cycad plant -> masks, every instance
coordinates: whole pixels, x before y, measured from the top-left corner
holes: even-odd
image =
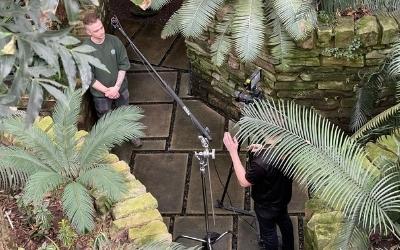
[[[336,126],[312,110],[289,102],[281,101],[275,102],[267,100],[265,101],[257,101],[253,104],[246,106],[243,111],[243,116],[238,123],[240,127],[238,135],[241,140],[250,138],[251,143],[266,145],[269,137],[279,138],[272,159],[286,158],[286,164],[277,166],[286,174],[293,177],[301,184],[308,187],[312,195],[319,197],[331,207],[342,212],[346,222],[339,240],[340,245],[338,249],[346,249],[350,246],[358,244],[359,249],[368,249],[360,246],[368,244],[368,235],[375,231],[383,234],[392,233],[400,238],[400,229],[395,221],[400,211],[400,194],[399,159],[393,162],[387,161],[373,162],[379,166],[374,166],[367,158],[364,150],[357,141],[347,135]],[[400,149],[399,133],[397,135],[398,145],[397,149]]]
[[[214,20],[217,12],[226,13],[222,20],[218,20],[215,28],[217,35],[211,48],[213,62],[220,67],[232,48],[241,60],[246,62],[254,60],[266,44],[264,39],[268,36],[268,44],[273,46],[271,53],[276,58],[280,58],[294,47],[293,40],[301,40],[307,37],[312,30],[317,26],[317,10],[323,10],[329,13],[335,13],[340,9],[364,7],[372,11],[400,16],[397,12],[400,8],[400,2],[396,0],[342,0],[338,1],[326,0],[317,1],[312,0],[214,0],[185,0],[180,9],[173,14],[165,26],[161,37],[166,37],[180,33],[186,38],[200,38]],[[150,8],[157,10],[168,4],[172,0],[152,0]],[[134,0],[134,4],[140,4],[144,0]]]
[[[105,159],[106,154],[115,145],[142,135],[143,125],[137,121],[142,117],[140,108],[132,106],[124,106],[104,115],[97,123],[85,138],[82,144],[76,139],[78,115],[79,117],[82,90],[67,91],[65,102],[58,101],[53,114],[54,123],[52,132],[46,133],[36,126],[26,127],[21,117],[16,117],[2,120],[1,130],[14,136],[17,142],[17,146],[0,147],[0,186],[7,189],[23,186],[23,202],[27,204],[34,204],[41,203],[46,196],[50,194],[61,193],[61,199],[64,213],[76,230],[81,233],[91,230],[94,226],[94,212],[93,199],[91,193],[94,189],[102,192],[109,198],[114,201],[123,195],[126,188],[123,176],[117,172],[113,168]]]

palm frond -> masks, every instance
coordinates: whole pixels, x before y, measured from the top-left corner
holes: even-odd
[[[371,74],[365,75],[362,79],[361,83],[361,87],[357,89],[356,96],[356,101],[351,118],[350,125],[351,130],[355,131],[359,129],[372,117],[372,113],[375,107],[375,104],[378,98],[379,92],[382,89],[385,78],[385,65],[383,65],[378,71]]]
[[[105,193],[107,197],[111,199],[112,201],[116,201],[122,197],[126,192],[127,187],[126,182],[124,176],[120,173],[114,170],[111,165],[98,165],[93,168],[88,170],[80,175],[77,181],[80,182],[86,186],[94,188]]]
[[[161,33],[161,38],[164,39],[171,37],[177,34],[181,31],[180,18],[180,14],[178,9],[172,16],[171,16],[163,28],[162,32]]]
[[[207,28],[207,27],[212,21],[216,12],[222,5],[224,1],[222,0],[188,0],[183,3],[181,8],[179,10],[179,14],[181,29],[183,36],[187,38],[193,37],[197,37],[203,33]]]
[[[64,189],[62,197],[62,203],[64,212],[71,223],[71,224],[79,233],[83,233],[91,230],[94,226],[94,222],[93,217],[95,212],[93,205],[93,201],[88,191],[85,187],[80,184],[76,182],[72,182],[67,185]]]
[[[47,193],[52,191],[68,181],[66,177],[54,172],[46,172],[42,171],[34,174],[30,176],[27,182],[23,192],[23,200],[25,204],[37,204],[41,202]]]
[[[78,117],[80,112],[81,94],[81,90],[77,90],[73,91],[68,90],[66,94],[66,101],[65,103],[58,101],[55,107],[53,114],[53,118],[54,124],[53,126],[55,134],[55,141],[58,146],[62,152],[61,156],[64,163],[69,166],[65,170],[68,176],[72,172],[77,172],[77,168],[74,168],[74,164],[71,164],[76,153],[75,148],[74,149],[76,143],[75,139],[75,135],[77,131],[77,127]]]
[[[18,147],[8,146],[6,147],[0,146],[0,157],[2,161],[8,165],[12,166],[16,169],[22,171],[27,174],[32,174],[39,171],[56,171],[45,164],[39,159],[32,154],[26,152],[25,150]]]
[[[233,16],[230,12],[229,14],[225,15],[223,21],[217,24],[216,27],[217,36],[214,43],[210,46],[212,56],[211,61],[217,66],[221,66],[224,62],[226,59],[227,54],[231,51],[232,40],[230,36],[230,31],[233,20]]]
[[[393,45],[389,63],[388,70],[389,75],[393,80],[395,83],[396,94],[395,94],[397,102],[398,104],[400,101],[400,81],[399,83],[400,75],[400,42],[397,42],[397,43]]]
[[[200,246],[190,247],[186,247],[183,245],[179,243],[173,242],[171,243],[166,241],[160,240],[156,240],[158,241],[151,242],[139,248],[139,250],[199,250],[203,248]]]
[[[171,0],[152,0],[151,3],[150,8],[154,10],[160,10],[162,7],[171,2]]]
[[[270,34],[268,44],[274,47],[271,50],[271,54],[276,60],[283,61],[283,58],[290,56],[292,52],[296,46],[295,44],[285,30],[283,30],[282,25],[279,20],[280,19],[274,18],[272,22],[274,23],[273,26],[272,33]]]
[[[301,0],[294,0],[290,1],[282,0],[272,0],[272,6],[283,26],[288,33],[293,39],[298,40],[304,39],[316,26],[317,15],[315,10],[312,5]]]
[[[28,179],[28,174],[16,168],[8,163],[3,161],[4,160],[0,160],[0,190],[10,190],[19,189],[22,185],[23,187]]]
[[[380,126],[393,116],[399,113],[400,109],[400,103],[399,103],[387,109],[376,116],[369,121],[358,130],[352,135],[352,138],[356,140],[360,139],[367,131],[371,130]]]
[[[274,147],[274,151],[269,155],[274,161],[285,158],[285,164],[278,165],[286,175],[293,176],[301,184],[308,185],[312,193],[316,194],[330,206],[341,211],[348,218],[353,218],[368,231],[377,229],[384,231],[388,230],[393,232],[395,228],[393,221],[389,217],[390,213],[400,211],[400,191],[394,187],[399,184],[393,180],[392,176],[386,176],[380,180],[369,170],[362,165],[366,159],[362,149],[355,140],[347,136],[340,129],[318,114],[311,110],[297,105],[292,102],[257,101],[253,104],[246,106],[242,112],[243,116],[238,123],[240,127],[239,136],[241,140],[249,138],[251,143],[266,145],[269,138],[279,138],[279,142]],[[357,207],[361,207],[359,215],[355,213]]]
[[[232,36],[234,40],[235,45],[235,49],[240,59],[246,62],[252,61],[257,58],[257,54],[263,49],[265,32],[264,21],[263,4],[262,0],[239,0],[235,5],[235,11],[232,26]]]
[[[8,133],[16,137],[20,143],[21,143],[29,150],[35,153],[35,155],[47,165],[52,167],[54,169],[62,169],[63,164],[62,161],[62,157],[60,157],[60,152],[57,144],[54,143],[48,134],[47,134],[39,128],[35,126],[28,128],[26,126],[21,118],[16,117],[16,118],[3,119],[3,126],[4,132]]]
[[[368,236],[369,234],[358,226],[355,220],[349,220],[344,223],[342,229],[334,240],[334,242],[330,245],[335,249],[368,249],[369,245],[369,240]]]
[[[144,127],[138,120],[143,116],[140,108],[133,106],[122,106],[102,116],[86,137],[80,152],[80,164],[83,166],[89,166],[93,163],[102,159],[105,153],[106,153],[115,145],[120,144],[125,141],[142,136]]]

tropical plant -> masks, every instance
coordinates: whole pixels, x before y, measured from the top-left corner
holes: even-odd
[[[48,31],[44,26],[48,20],[57,20],[54,16],[45,13],[50,0],[43,1],[39,0],[24,1],[4,0],[0,2],[0,89],[6,89],[8,93],[0,95],[0,115],[10,111],[8,106],[15,106],[23,94],[29,93],[29,99],[26,120],[31,123],[37,115],[42,104],[44,89],[57,99],[66,102],[62,91],[66,86],[52,79],[56,75],[61,75],[64,70],[70,87],[75,88],[78,75],[82,81],[82,86],[85,91],[88,87],[91,79],[91,65],[107,70],[99,60],[86,54],[94,50],[92,47],[85,45],[77,46],[81,42],[76,38],[70,35],[71,27],[63,30]],[[75,0],[64,1],[69,18],[75,18],[79,6]]]
[[[251,143],[266,145],[269,137],[279,138],[279,142],[275,145],[275,149],[271,155],[273,160],[284,158],[286,163],[277,166],[286,174],[293,177],[301,184],[308,187],[312,195],[320,198],[329,206],[342,212],[346,219],[346,223],[338,241],[341,247],[336,249],[346,249],[351,245],[368,243],[368,235],[372,232],[377,232],[383,234],[392,233],[400,238],[400,229],[396,221],[400,211],[400,197],[399,158],[394,161],[383,160],[370,162],[364,150],[357,141],[347,135],[336,126],[312,110],[305,107],[299,106],[292,102],[264,100],[256,102],[245,107],[242,112],[243,116],[238,123],[240,127],[238,134],[239,139],[244,140],[249,138]],[[399,130],[395,136],[398,150],[400,149]]]
[[[353,138],[361,141],[367,141],[370,136],[386,134],[391,130],[398,127],[400,123],[400,119],[399,115],[400,109],[400,43],[396,43],[393,47],[391,52],[377,71],[363,75],[356,95],[357,99],[356,105],[354,107],[352,116],[350,126],[353,131],[357,131],[353,136]],[[393,89],[395,93],[395,105],[376,116],[372,119],[374,110],[380,93],[385,88]]]
[[[269,44],[274,46],[270,53],[276,58],[281,58],[295,47],[292,39],[299,40],[305,39],[317,25],[317,9],[329,14],[336,13],[337,10],[362,7],[372,11],[399,16],[400,2],[395,0],[385,0],[381,1],[369,0],[343,0],[339,1],[325,0],[320,1],[312,0],[240,0],[236,1],[226,0],[185,0],[180,9],[175,12],[166,24],[161,36],[165,38],[180,33],[186,38],[198,38],[206,31],[218,12],[225,13],[226,17],[221,20],[217,20],[216,30],[217,36],[211,48],[214,63],[219,66],[224,62],[227,55],[233,47],[240,59],[246,62],[254,60],[261,51],[265,44],[264,38],[267,34]],[[150,8],[157,10],[168,4],[172,0],[152,0]],[[134,4],[140,4],[141,0],[135,0]]]
[[[81,100],[82,90],[67,90],[65,102],[57,101],[53,115],[54,125],[51,133],[46,133],[36,126],[26,127],[20,117],[9,118],[4,120],[1,129],[7,133],[13,135],[19,143],[15,146],[0,147],[0,188],[11,188],[24,186],[22,198],[25,204],[36,204],[41,202],[47,194],[57,190],[61,191],[61,197],[63,211],[73,227],[80,233],[93,229],[94,223],[93,219],[94,213],[93,199],[90,190],[95,189],[104,193],[106,197],[114,201],[123,195],[126,189],[124,177],[105,161],[105,154],[115,145],[142,135],[143,125],[137,121],[142,117],[140,108],[132,106],[124,106],[104,115],[97,123],[85,138],[82,144],[75,137]]]

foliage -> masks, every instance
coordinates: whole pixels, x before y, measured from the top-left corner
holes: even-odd
[[[398,127],[400,123],[400,109],[399,105],[396,105],[384,111],[373,119],[371,119],[373,110],[374,109],[380,93],[385,86],[395,91],[396,104],[400,104],[400,43],[396,43],[393,47],[392,50],[378,70],[369,74],[365,74],[362,78],[360,86],[357,90],[357,102],[355,106],[351,120],[351,127],[353,131],[358,130],[353,136],[354,139],[368,138],[372,133],[380,135],[388,130]],[[386,128],[383,130],[379,129],[381,128]]]
[[[360,57],[361,55],[361,46],[362,46],[360,38],[356,36],[349,45],[348,47],[344,48],[326,48],[323,50],[321,54],[327,56],[332,56],[336,58],[342,58],[348,60],[354,60]]]
[[[349,224],[343,234],[340,242],[350,242],[348,238],[357,237],[362,243],[360,236],[376,231],[382,234],[393,233],[399,236],[400,232],[396,222],[400,211],[400,183],[398,167],[398,159],[396,164],[386,160],[377,162],[380,175],[376,173],[376,168],[370,162],[366,156],[363,148],[353,139],[327,120],[312,110],[297,105],[292,102],[279,101],[275,102],[268,100],[264,101],[257,101],[253,104],[246,106],[242,112],[243,116],[237,124],[241,127],[238,134],[241,141],[250,138],[250,143],[266,145],[269,137],[278,137],[280,141],[274,146],[275,150],[271,155],[273,161],[284,157],[287,164],[277,165],[286,174],[295,178],[301,185],[307,185],[312,194],[322,199],[328,206],[341,211]],[[400,140],[397,140],[398,148],[400,148]]]
[[[24,203],[21,196],[16,197],[17,204],[19,208],[27,217],[26,222],[30,224],[34,224],[36,229],[34,237],[42,237],[47,234],[52,225],[53,216],[48,207],[50,202],[47,200],[37,204],[28,205]]]
[[[104,157],[112,147],[125,141],[142,135],[143,125],[137,121],[142,117],[140,108],[129,106],[121,107],[103,116],[85,138],[83,143],[76,139],[77,124],[81,100],[81,90],[67,91],[65,102],[58,101],[53,114],[54,125],[51,131],[47,133],[35,126],[26,128],[20,117],[5,119],[1,129],[17,138],[19,145],[8,147],[0,147],[0,183],[3,188],[11,188],[15,185],[19,187],[25,184],[22,198],[25,204],[36,204],[42,202],[45,195],[57,190],[62,191],[61,197],[63,209],[66,216],[71,222],[72,226],[80,233],[93,229],[94,224],[93,219],[94,214],[93,199],[89,190],[94,189],[102,192],[113,201],[119,199],[124,193],[126,189],[124,177],[112,167],[109,163],[105,162]]]
[[[5,0],[0,2],[0,87],[8,89],[7,94],[0,94],[0,114],[8,110],[7,106],[15,106],[22,95],[29,93],[29,99],[26,119],[30,124],[37,115],[42,104],[44,90],[59,100],[66,102],[62,90],[67,87],[52,79],[65,73],[68,80],[69,88],[75,88],[77,76],[81,78],[84,91],[88,88],[91,78],[91,65],[107,70],[99,60],[86,54],[94,50],[91,46],[83,45],[79,46],[80,41],[69,34],[71,29],[52,31],[46,30],[45,25],[48,20],[56,20],[52,15],[46,16],[43,8],[49,2],[36,0],[26,1]],[[68,17],[75,18],[79,6],[75,0],[64,1]]]
[[[308,1],[298,0],[273,0],[269,1],[255,0],[246,1],[242,0],[235,1],[227,0],[185,0],[180,9],[173,14],[163,29],[161,37],[165,38],[180,33],[186,38],[199,38],[209,27],[217,12],[225,14],[226,9],[232,9],[233,20],[227,23],[230,17],[217,20],[216,32],[217,36],[212,47],[213,62],[220,66],[226,58],[227,53],[232,47],[242,60],[246,62],[254,60],[261,51],[265,43],[264,36],[269,38],[268,44],[273,45],[272,54],[277,59],[282,59],[285,53],[290,53],[294,44],[288,41],[292,39],[299,40],[306,38],[317,25],[319,19],[323,24],[333,24],[333,17],[338,10],[363,7],[369,10],[391,15],[400,16],[398,12],[400,5],[398,1],[392,0],[375,1],[371,0],[346,0],[336,1],[328,0],[318,1],[312,0]],[[157,10],[168,4],[172,0],[153,0],[150,8]],[[340,50],[334,54],[341,54]],[[316,15],[318,10],[320,14]]]
[[[59,231],[57,237],[59,239],[63,246],[69,249],[72,247],[77,237],[77,235],[71,227],[68,221],[64,219],[62,219],[59,223]]]

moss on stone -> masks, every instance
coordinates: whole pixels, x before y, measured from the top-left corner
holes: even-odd
[[[136,213],[141,212],[152,209],[156,209],[158,205],[157,201],[150,193],[146,193],[146,194],[117,203],[113,209],[112,210],[112,214],[115,219],[119,219]]]
[[[167,234],[168,230],[166,226],[162,221],[156,220],[155,220],[139,228],[130,228],[128,232],[128,236],[130,240],[135,240],[154,235],[160,235]]]
[[[113,226],[114,226],[119,230],[123,229],[136,228],[140,227],[151,222],[152,221],[162,221],[162,217],[160,213],[157,209],[152,209],[154,210],[150,210],[133,214],[127,217],[116,220],[113,221]]]
[[[375,16],[363,16],[363,17],[356,21],[356,33],[358,37],[360,37],[361,41],[364,46],[370,46],[377,45],[379,41],[378,42],[380,35],[380,28],[378,24],[377,20]]]
[[[112,165],[116,171],[123,173],[130,173],[130,168],[128,164],[124,161],[117,161],[119,162],[112,163]]]
[[[46,116],[42,118],[36,123],[34,125],[39,128],[43,131],[45,132],[49,131],[49,130],[53,125],[53,120],[50,116]]]

